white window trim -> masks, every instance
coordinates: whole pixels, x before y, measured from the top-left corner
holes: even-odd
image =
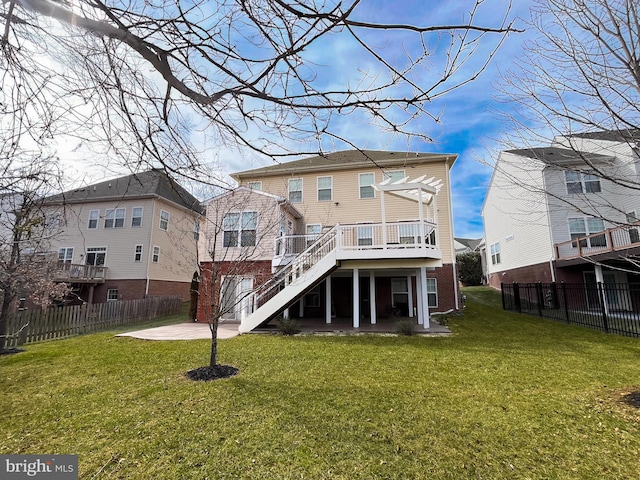
[[[119,293],[118,289],[117,288],[107,289],[107,302],[111,302],[118,301]],[[110,298],[110,294],[113,292],[116,292],[116,298]]]
[[[427,298],[428,308],[437,308],[438,306],[439,301],[438,294],[437,282],[437,278],[428,277],[426,280],[427,280],[426,291],[427,289]],[[435,295],[435,305],[430,304],[428,303],[430,294]],[[429,286],[429,285],[431,281],[434,287],[432,291],[430,291]]]
[[[89,212],[89,216],[87,224],[87,228],[90,229],[98,229],[99,225],[100,215],[100,210],[90,210]],[[95,222],[95,226],[94,227],[90,227],[92,218],[91,218],[94,213],[96,214]]]
[[[144,251],[144,246],[141,244],[136,244],[134,248],[134,262],[141,262],[143,257]],[[138,247],[140,247],[140,251],[138,253]],[[136,257],[140,256],[139,257],[139,258]]]
[[[126,208],[119,207],[117,208],[109,209],[105,210],[104,224],[104,228],[114,229],[119,228],[124,228],[126,223]],[[117,227],[117,221],[122,218],[122,225]],[[107,221],[113,221],[113,226],[107,226]],[[117,215],[121,212],[122,216]]]
[[[500,241],[490,244],[490,251],[491,261],[492,265],[499,265],[501,262],[501,250]],[[494,247],[498,247],[495,250],[497,251],[494,251]]]
[[[304,182],[303,178],[297,177],[299,178],[294,178],[288,179],[287,190],[287,197],[291,203],[303,203],[304,199]],[[294,190],[294,192],[300,192],[300,199],[299,201],[295,201],[291,200],[291,183],[294,181],[299,181],[300,183],[300,190]]]
[[[262,191],[262,181],[252,181],[247,183],[247,187],[253,190],[260,191]]]
[[[161,209],[160,211],[159,222],[159,229],[163,231],[168,231],[169,227],[170,217],[170,212]],[[167,214],[166,215],[166,228],[163,228],[163,223],[165,220],[163,217],[163,214]]]
[[[325,175],[327,176],[318,176],[317,179],[317,201],[320,202],[328,202],[333,201],[333,176],[329,175]],[[323,179],[326,178],[330,179],[330,188],[324,188],[321,190],[329,190],[331,196],[327,199],[320,199],[320,179]]]
[[[73,263],[74,249],[73,247],[60,247],[58,251],[58,260],[64,263]],[[69,260],[68,262],[67,260],[69,250],[71,253]],[[59,258],[63,252],[64,250],[64,253],[63,258]]]
[[[359,199],[363,199],[366,200],[376,198],[376,192],[374,188],[373,189],[373,184],[375,184],[375,172],[368,172],[364,173],[359,173],[358,176],[358,193]],[[373,192],[373,196],[371,197],[363,197],[362,194],[362,188],[365,187],[369,187],[371,188]],[[368,185],[362,185],[362,181],[361,180],[363,175],[372,176],[373,178],[372,183]]]
[[[145,207],[133,207],[132,210],[132,215],[131,226],[134,228],[139,228],[143,226],[144,208]],[[140,216],[134,216],[134,212],[137,208],[141,210],[141,212]],[[133,225],[134,219],[136,219],[137,218],[141,219],[140,220],[140,224],[138,225]]]
[[[583,195],[596,194],[602,192],[602,178],[597,176],[595,173],[574,171],[575,170],[565,170],[564,173],[565,190],[568,195]],[[596,192],[587,191],[587,183],[593,183],[598,182],[598,191]],[[580,184],[580,192],[574,192],[570,191],[569,187],[569,183],[576,184]],[[576,180],[570,181],[567,179],[567,175],[571,173],[575,174],[578,178]],[[591,180],[587,180],[587,176],[593,176],[596,178]]]
[[[159,246],[153,246],[152,251],[152,263],[159,263],[161,250]]]

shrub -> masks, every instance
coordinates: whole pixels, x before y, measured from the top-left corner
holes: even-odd
[[[278,329],[282,335],[294,335],[300,332],[300,330],[295,319],[282,317],[278,319]]]
[[[415,334],[415,323],[412,321],[407,319],[403,319],[395,322],[395,329],[398,334],[410,336]]]

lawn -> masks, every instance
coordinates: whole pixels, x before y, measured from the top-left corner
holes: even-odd
[[[640,410],[624,402],[625,395],[640,389],[640,340],[611,335],[501,310],[498,294],[483,288],[467,289],[466,315],[450,318],[451,337],[346,336],[297,336],[245,335],[220,342],[220,361],[241,368],[238,376],[214,382],[192,382],[183,376],[187,370],[207,364],[208,341],[153,342],[113,336],[113,332],[29,345],[20,354],[0,357],[0,387],[4,397],[0,407],[0,454],[63,453],[79,455],[80,478],[173,479],[273,478],[346,479],[398,478],[473,479],[628,479],[640,477]]]

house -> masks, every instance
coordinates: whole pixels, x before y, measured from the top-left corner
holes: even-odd
[[[201,203],[162,170],[151,170],[105,181],[48,197],[43,201],[48,217],[54,218],[58,230],[51,240],[51,249],[58,258],[60,270],[56,280],[71,284],[76,302],[97,303],[109,301],[138,299],[158,295],[179,295],[185,300],[189,299],[190,283],[198,267],[197,246],[203,209]]]
[[[204,269],[225,277],[224,269],[212,267],[221,262],[248,261],[242,255],[248,248],[253,254],[252,267],[226,281],[244,300],[232,317],[241,320],[240,331],[246,332],[281,315],[300,318],[320,318],[330,324],[334,318],[349,318],[356,329],[364,322],[375,324],[380,319],[393,316],[410,316],[425,328],[429,328],[429,314],[457,309],[458,301],[449,176],[457,155],[445,154],[350,150],[329,154],[231,174],[239,186],[238,190],[207,202],[207,223],[224,232],[216,241],[231,242],[212,257]],[[235,194],[245,201],[228,204]],[[254,246],[253,238],[263,239]]]
[[[550,146],[502,151],[497,161],[483,207],[488,283],[498,289],[502,283],[550,282],[624,284],[640,281],[637,265],[628,260],[640,252],[640,238],[637,221],[640,210],[640,197],[637,190],[640,167],[637,143],[640,139],[639,131],[603,131],[555,137]]]

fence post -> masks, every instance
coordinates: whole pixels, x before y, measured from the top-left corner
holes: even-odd
[[[538,308],[538,314],[541,318],[543,315],[542,310],[544,299],[543,291],[541,282],[537,282],[536,285],[536,292]]]
[[[569,315],[569,308],[568,304],[566,284],[563,281],[561,284],[562,288],[564,305],[565,315],[565,317],[568,324],[570,320]]]
[[[502,306],[503,310],[506,310],[506,306],[505,293],[504,283],[501,282],[501,294]]]
[[[606,333],[609,333],[608,319],[607,317],[605,301],[606,301],[604,289],[604,285],[602,282],[598,282],[597,287],[600,303],[604,329]]]
[[[515,308],[518,313],[522,313],[521,304],[520,294],[519,290],[519,286],[518,282],[513,282],[514,296],[514,304]]]

